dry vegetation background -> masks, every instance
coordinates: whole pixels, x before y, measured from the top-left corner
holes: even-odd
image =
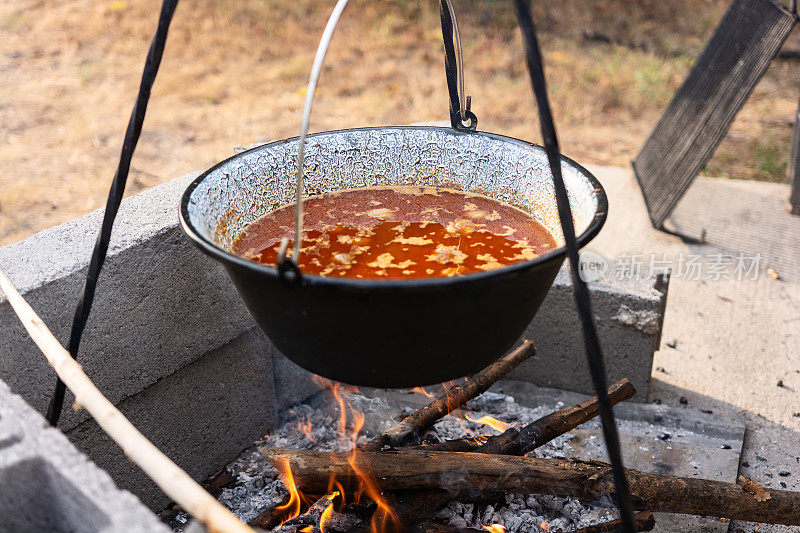
[[[158,0],[3,0],[0,9],[0,244],[16,241],[36,231],[103,206],[160,4]],[[316,45],[333,0],[193,0],[179,4],[129,180],[129,195],[184,173],[202,169],[230,155],[234,145],[297,135],[303,92]],[[534,1],[545,56],[551,95],[565,153],[582,162],[627,166],[687,72],[729,3],[724,0],[563,0],[556,2]],[[398,124],[447,118],[447,108],[438,17],[435,0],[352,0],[336,33],[318,91],[311,129],[320,130],[369,125]],[[465,48],[466,82],[481,129],[538,141],[538,128],[511,5],[507,0],[457,0]],[[785,181],[800,62],[777,59],[768,71],[705,172],[739,178]],[[607,36],[614,44],[585,38],[586,32]],[[787,46],[799,48],[795,35]]]

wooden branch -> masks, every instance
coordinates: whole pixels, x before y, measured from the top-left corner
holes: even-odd
[[[254,518],[249,521],[248,525],[266,530],[270,530],[278,526],[287,519],[288,510],[285,508],[291,498],[287,495],[276,504],[266,509],[260,513]]]
[[[399,446],[430,428],[436,421],[487,390],[493,384],[535,353],[535,347],[530,340],[525,339],[520,346],[491,365],[471,377],[463,384],[441,394],[431,403],[420,409],[377,437],[370,441],[361,448],[365,451],[379,451],[387,447]]]
[[[595,533],[618,532],[623,531],[622,526],[622,521],[619,519],[600,524],[586,527],[575,531],[575,533]],[[651,531],[656,525],[655,519],[651,511],[643,511],[638,513],[634,516],[635,528],[635,532],[642,532]]]
[[[329,505],[333,505],[334,501],[334,497],[327,495],[317,500],[306,512],[286,521],[273,531],[280,532],[290,532],[299,527],[306,526],[319,526],[322,515]]]
[[[484,444],[478,444],[471,438],[458,439],[436,444],[416,446],[408,449],[431,451],[470,451],[482,453],[513,455],[523,455],[586,422],[598,415],[598,398],[594,396],[588,400],[552,413],[525,426],[521,429],[510,428],[500,435],[490,437]],[[607,393],[612,406],[630,398],[636,394],[636,388],[624,377],[608,389]]]
[[[491,438],[481,445],[476,444],[473,439],[460,439],[442,443],[444,449],[440,449],[438,445],[423,446],[415,449],[430,451],[472,451],[480,453],[514,455],[523,455],[578,426],[596,416],[598,412],[598,402],[596,396],[581,403],[562,409],[537,420],[519,430],[515,428],[510,428],[500,435]],[[430,490],[428,491],[404,491],[393,494],[394,508],[403,523],[412,522],[428,516],[452,500],[454,496],[447,490]],[[635,395],[636,390],[626,378],[610,386],[607,392],[612,406]]]
[[[242,522],[148,440],[130,422],[100,391],[85,374],[80,366],[52,334],[45,324],[18,292],[4,272],[0,269],[0,287],[25,328],[63,382],[73,391],[77,403],[86,409],[94,418],[103,430],[120,446],[127,456],[149,476],[166,494],[190,513],[207,528],[210,533],[254,533],[252,529]]]
[[[399,450],[416,451],[458,452],[477,452],[480,447],[488,441],[480,442],[471,437],[464,437],[438,443],[424,444],[395,448]],[[513,430],[518,434],[519,430],[510,427],[507,431],[496,437],[500,437]]]
[[[604,463],[469,453],[409,451],[391,451],[382,453],[364,452],[357,456],[358,467],[367,471],[377,480],[382,490],[413,490],[446,489],[457,494],[474,494],[501,489],[509,492],[544,493],[594,501],[605,495],[614,495],[614,485],[610,466]],[[800,525],[800,492],[769,490],[768,500],[763,491],[748,491],[741,485],[693,478],[689,479],[648,473],[627,469],[626,473],[635,507],[641,509],[789,525]],[[260,448],[261,453],[274,465],[282,458],[288,459],[296,482],[304,491],[325,490],[332,474],[346,487],[356,481],[355,473],[348,461],[349,454],[295,450]]]

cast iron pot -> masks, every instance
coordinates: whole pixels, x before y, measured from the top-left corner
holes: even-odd
[[[543,148],[520,140],[482,132],[461,133],[446,127],[381,127],[326,132],[308,136],[305,157],[305,197],[342,189],[391,185],[439,186],[480,193],[522,208],[534,216],[552,232],[562,247],[539,257],[496,270],[453,277],[416,280],[374,280],[329,278],[312,275],[280,276],[276,268],[253,262],[228,252],[232,242],[248,224],[268,212],[293,201],[298,142],[296,138],[260,146],[219,163],[192,182],[182,197],[179,220],[187,234],[203,251],[223,263],[248,308],[275,346],[292,361],[316,374],[350,384],[379,387],[407,387],[437,383],[472,374],[498,358],[516,343],[543,301],[565,257],[550,171]],[[561,160],[580,247],[586,244],[600,231],[607,214],[607,199],[601,185],[588,171],[568,158]]]

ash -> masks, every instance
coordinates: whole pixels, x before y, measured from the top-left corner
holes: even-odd
[[[218,500],[247,523],[262,512],[278,505],[288,493],[276,470],[256,450],[262,446],[310,449],[325,451],[349,451],[353,444],[352,438],[343,437],[339,430],[339,414],[332,411],[330,397],[321,393],[306,404],[295,406],[290,412],[289,419],[272,434],[256,442],[226,468],[235,480],[218,495]],[[510,532],[540,531],[565,532],[617,519],[618,514],[609,498],[588,505],[574,499],[551,496],[506,493],[504,500],[480,503],[453,501],[430,518],[458,527],[483,529],[482,525],[501,524]],[[502,433],[485,425],[467,420],[465,415],[474,420],[488,416],[520,428],[564,405],[529,408],[518,405],[511,396],[488,392],[469,402],[466,408],[445,417],[422,437],[426,442],[439,442],[471,436],[490,436]],[[393,409],[382,399],[349,394],[348,401],[364,411],[367,425],[359,436],[358,445],[395,423],[392,417],[413,412],[413,408]],[[527,455],[536,457],[557,458],[571,458],[570,434],[565,434]],[[328,522],[331,531],[346,531],[360,521],[356,516],[334,513],[335,519]],[[164,519],[177,532],[182,532],[189,517],[182,511]]]

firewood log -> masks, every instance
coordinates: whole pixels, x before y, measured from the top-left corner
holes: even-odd
[[[600,462],[588,462],[460,452],[389,451],[385,452],[363,452],[357,455],[357,466],[371,474],[383,490],[419,490],[444,489],[455,495],[471,495],[499,490],[527,493],[541,493],[574,497],[587,501],[594,501],[605,495],[614,495],[614,486],[610,465]],[[657,511],[698,515],[786,525],[800,525],[800,492],[773,490],[754,490],[753,483],[743,485],[694,478],[689,479],[625,469],[635,508]],[[287,458],[296,482],[304,491],[324,491],[331,476],[346,486],[357,482],[353,468],[348,462],[349,454],[283,449],[260,448],[260,452],[271,462]]]

